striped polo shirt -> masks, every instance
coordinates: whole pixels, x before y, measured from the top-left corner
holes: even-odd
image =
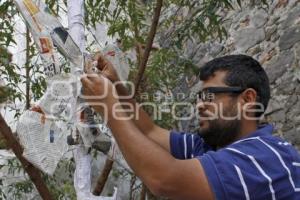
[[[170,140],[171,152],[173,156],[179,159],[186,159],[197,158],[201,162],[212,190],[217,200],[248,200],[252,199],[257,200],[300,200],[300,155],[292,145],[279,137],[272,136],[273,129],[273,125],[264,125],[248,136],[216,151],[212,151],[200,136],[194,134],[171,132]]]

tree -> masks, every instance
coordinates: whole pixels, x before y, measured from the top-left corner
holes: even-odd
[[[181,56],[186,42],[191,39],[200,43],[212,39],[217,39],[221,40],[226,37],[226,31],[220,11],[234,9],[237,5],[242,6],[242,2],[238,0],[164,0],[120,0],[116,1],[104,0],[86,0],[86,17],[87,35],[94,35],[94,29],[98,23],[104,23],[108,25],[108,35],[120,40],[123,51],[135,49],[136,53],[136,59],[130,60],[131,68],[129,79],[137,85],[136,97],[140,102],[148,101],[160,104],[161,102],[154,99],[153,94],[160,93],[165,95],[171,93],[181,79],[187,74],[192,74],[198,69],[190,59]],[[23,35],[26,39],[26,60],[22,67],[11,63],[10,55],[6,48],[17,44],[13,36],[15,31],[14,23],[15,15],[18,14],[12,0],[0,1],[0,44],[1,50],[0,59],[0,67],[1,79],[5,81],[6,87],[0,87],[0,102],[7,101],[5,109],[16,112],[16,120],[23,111],[13,105],[17,102],[25,102],[24,106],[27,110],[33,101],[37,100],[43,95],[46,86],[40,59],[35,46],[28,31]],[[47,183],[55,197],[63,195],[71,199],[73,191],[70,187],[71,183],[67,183],[63,189],[55,187],[55,181],[52,177],[44,176]],[[45,0],[54,15],[62,16],[66,15],[66,1]],[[167,113],[157,123],[166,128],[176,127],[176,120],[172,118]],[[89,43],[88,50],[100,49],[99,44],[94,37]],[[145,100],[142,93],[147,91],[150,96]],[[30,181],[24,184],[33,187]],[[25,84],[25,90],[19,86]],[[161,47],[153,45],[153,41]],[[169,107],[177,99],[173,99]],[[108,171],[112,163],[108,163]],[[14,188],[21,189],[16,184]],[[145,194],[145,187],[141,193]],[[151,110],[148,110],[151,115]]]

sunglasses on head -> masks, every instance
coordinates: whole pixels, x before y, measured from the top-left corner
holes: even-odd
[[[202,100],[204,102],[212,102],[210,101],[214,100],[215,94],[220,93],[234,93],[238,94],[244,92],[242,91],[246,90],[240,87],[208,87],[206,88],[205,88],[198,93],[198,98]]]

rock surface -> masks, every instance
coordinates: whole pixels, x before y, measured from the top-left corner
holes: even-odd
[[[269,77],[271,85],[271,100],[266,115],[266,120],[275,125],[276,129],[275,133],[285,138],[300,150],[300,1],[293,0],[287,1],[268,1],[270,7],[266,11],[253,1],[244,1],[242,9],[236,9],[225,14],[226,22],[225,26],[228,27],[228,38],[219,44],[214,41],[209,41],[205,44],[194,41],[187,46],[190,53],[184,54],[188,57],[192,59],[194,63],[200,67],[210,59],[224,55],[233,54],[246,54],[252,56],[261,62]],[[195,118],[193,122],[183,122],[180,127],[185,130],[194,130],[197,124]],[[212,50],[212,46],[217,50]]]

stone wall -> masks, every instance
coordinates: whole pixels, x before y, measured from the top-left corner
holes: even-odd
[[[268,8],[252,0],[253,1],[244,1],[241,9],[238,5],[234,11],[220,11],[224,17],[226,29],[228,30],[228,38],[222,42],[210,41],[204,44],[200,44],[194,41],[190,41],[186,43],[185,52],[185,56],[192,59],[197,66],[201,66],[206,62],[216,57],[224,55],[241,53],[252,56],[260,62],[266,70],[270,80],[271,86],[271,99],[267,110],[265,116],[268,121],[275,124],[276,130],[275,134],[282,136],[293,144],[300,150],[300,0],[268,0],[269,6]],[[183,124],[183,129],[188,128],[184,126],[189,126],[189,130],[194,123]],[[197,84],[189,90],[194,89],[200,85]]]

